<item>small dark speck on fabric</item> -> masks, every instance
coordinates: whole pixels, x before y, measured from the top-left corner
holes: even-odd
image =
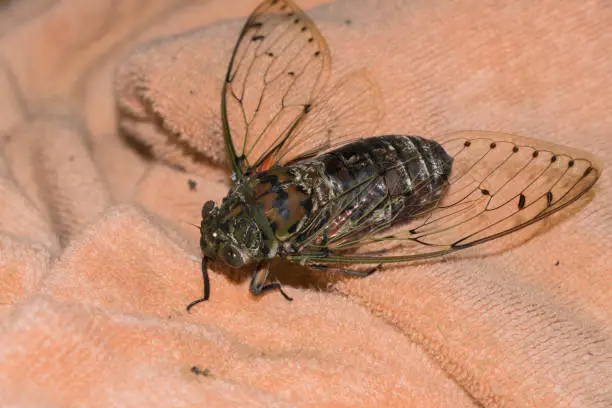
[[[195,191],[197,187],[197,182],[191,179],[189,179],[188,182],[188,184],[190,191]]]

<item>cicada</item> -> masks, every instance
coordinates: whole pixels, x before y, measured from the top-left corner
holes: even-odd
[[[367,75],[358,74],[329,91],[324,91],[331,69],[331,57],[326,41],[310,18],[290,0],[266,0],[248,17],[232,53],[221,94],[221,119],[227,158],[232,174],[232,186],[220,206],[209,200],[202,208],[201,239],[204,296],[188,305],[188,309],[210,297],[207,260],[221,260],[235,268],[253,264],[254,270],[249,288],[254,296],[275,288],[289,301],[279,282],[268,282],[269,263],[278,259],[353,276],[368,276],[383,264],[412,261],[440,256],[487,242],[522,229],[570,205],[588,191],[601,175],[602,164],[588,153],[524,137],[494,132],[467,131],[449,134],[435,140],[396,134],[360,138],[356,129],[374,118],[376,91]]]

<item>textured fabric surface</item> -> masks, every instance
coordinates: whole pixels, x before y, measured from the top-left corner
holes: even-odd
[[[201,204],[224,197],[229,184],[219,126],[220,87],[229,56],[245,18],[258,1],[30,0],[0,2],[0,400],[2,406],[145,406],[154,407],[210,406],[569,407],[612,407],[612,217],[612,185],[606,172],[585,199],[528,231],[530,238],[514,237],[446,259],[392,267],[361,281],[285,270],[278,272],[294,302],[288,303],[275,292],[255,299],[248,292],[248,271],[233,272],[213,263],[211,270],[212,299],[186,314],[184,306],[202,294],[198,229]],[[474,1],[305,1],[300,2],[328,40],[334,60],[333,82],[352,70],[366,68],[379,84],[385,115],[378,131],[430,136],[463,129],[485,129],[526,135],[590,151],[607,164],[612,153],[612,8],[608,1]]]

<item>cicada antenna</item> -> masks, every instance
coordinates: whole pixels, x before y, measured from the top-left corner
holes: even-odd
[[[185,223],[194,227],[198,229],[200,229],[200,226],[187,221],[182,221]]]

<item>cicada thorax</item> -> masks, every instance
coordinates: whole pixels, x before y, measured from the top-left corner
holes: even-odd
[[[327,242],[349,237],[355,239],[375,229],[385,228],[420,215],[437,205],[444,192],[451,169],[452,160],[440,145],[432,141],[413,136],[388,135],[365,139],[346,145],[322,155],[287,167],[279,167],[254,175],[250,183],[257,204],[265,214],[276,237],[288,251],[295,251],[311,245],[325,246]]]
[[[311,217],[312,205],[311,192],[313,187],[307,183],[300,172],[288,167],[278,167],[254,175],[250,182],[251,187],[255,201],[267,218],[271,229],[277,239],[282,242],[287,240],[296,234],[307,220]]]

